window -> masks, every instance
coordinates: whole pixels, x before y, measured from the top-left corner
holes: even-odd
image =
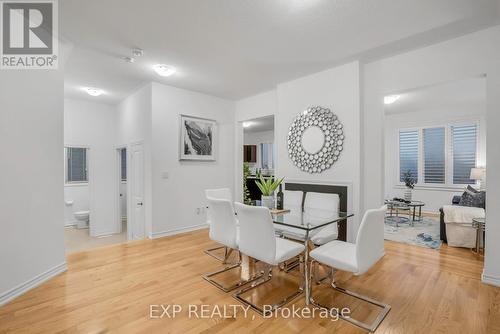
[[[424,163],[423,167],[424,169],[424,182],[434,184],[445,184],[445,130],[444,126],[439,128],[429,128],[423,129],[423,141]]]
[[[418,149],[419,141],[418,130],[411,130],[407,131],[400,131],[399,136],[400,165],[400,182],[403,182],[403,175],[409,171],[417,183],[418,181]]]
[[[476,140],[477,136],[476,125],[471,125],[467,126],[451,126],[453,157],[453,184],[474,184],[475,180],[470,180],[470,169],[476,167]]]
[[[70,147],[66,147],[65,151],[66,157],[66,183],[81,183],[88,182],[87,161],[87,148]]]
[[[121,165],[121,179],[122,181],[126,181],[127,179],[127,170],[126,161],[127,163],[126,154],[126,148],[122,148],[120,151]]]
[[[261,168],[266,169],[272,169],[274,165],[273,150],[273,144],[271,143],[262,143],[260,144],[261,164]]]
[[[477,157],[478,127],[476,123],[458,124],[411,129],[399,129],[399,182],[403,182],[404,174],[410,171],[417,184],[431,186],[447,186],[452,187],[458,185],[474,184],[475,180],[469,180],[471,168],[476,167]]]

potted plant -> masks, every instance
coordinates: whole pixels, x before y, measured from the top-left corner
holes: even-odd
[[[411,171],[410,170],[406,170],[408,171],[403,175],[403,181],[405,184],[406,188],[404,193],[404,197],[405,201],[407,201],[411,202],[412,198],[412,190],[414,189],[415,183],[415,179],[412,175]]]
[[[283,182],[283,178],[275,181],[272,177],[268,177],[266,180],[259,172],[258,176],[259,180],[256,181],[256,184],[260,190],[262,194],[261,198],[262,206],[268,207],[270,209],[274,209],[274,192],[279,186]]]
[[[243,165],[243,200],[245,204],[249,205],[251,204],[250,193],[247,184],[247,179],[251,174],[250,168],[248,163],[246,161]]]

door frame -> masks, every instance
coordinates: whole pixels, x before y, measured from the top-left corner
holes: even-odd
[[[134,146],[141,146],[143,153],[143,175],[144,197],[146,192],[145,186],[146,184],[146,169],[145,148],[144,141],[135,141],[126,146],[127,150],[127,234],[128,240],[135,240],[133,234],[133,227],[135,223],[135,218],[132,212],[132,208],[136,206],[133,203],[133,197],[132,195],[134,191],[133,186],[134,182],[131,180],[131,176],[134,175],[132,159],[132,151]],[[148,204],[143,198],[144,206],[144,216],[143,223],[144,239],[147,238],[146,221],[146,208]]]

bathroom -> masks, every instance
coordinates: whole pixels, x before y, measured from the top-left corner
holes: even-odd
[[[106,245],[124,242],[128,241],[127,226],[127,152],[126,145],[117,145],[117,118],[115,106],[79,100],[66,99],[64,114],[64,169],[65,173],[64,188],[64,228],[66,253],[72,253]]]

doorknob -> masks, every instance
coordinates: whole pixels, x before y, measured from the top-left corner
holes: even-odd
[[[139,202],[136,204],[142,206],[144,204],[141,202]]]

